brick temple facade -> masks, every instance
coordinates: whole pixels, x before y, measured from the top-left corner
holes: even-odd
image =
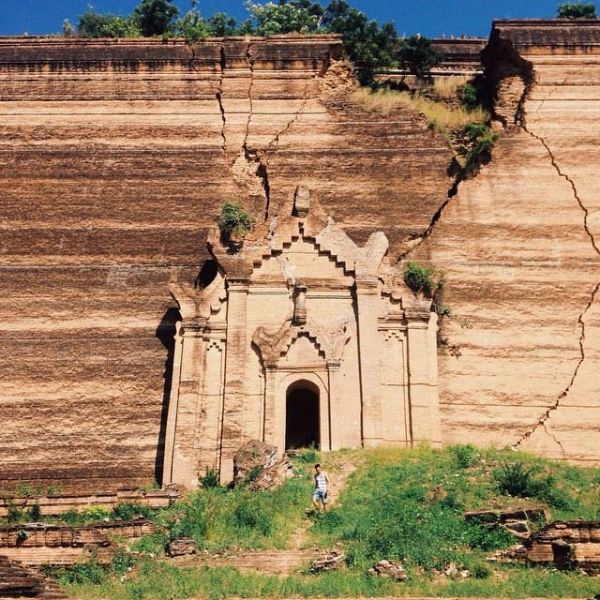
[[[402,272],[391,266],[387,256],[388,240],[382,232],[375,232],[361,248],[350,237],[310,199],[309,189],[298,186],[292,214],[271,221],[233,250],[222,242],[216,230],[209,239],[209,248],[216,265],[215,278],[204,287],[172,283],[171,289],[183,318],[177,329],[165,452],[165,482],[194,487],[205,469],[218,469],[224,482],[232,478],[234,453],[247,439],[258,439],[277,447],[281,454],[286,449],[313,445],[326,450],[386,444],[409,445],[414,442],[440,443],[440,432],[437,381],[437,315],[431,311],[432,300],[419,298],[404,286]]]

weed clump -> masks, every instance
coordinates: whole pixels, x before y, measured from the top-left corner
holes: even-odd
[[[463,133],[469,143],[460,151],[463,158],[463,167],[464,177],[469,178],[477,174],[481,165],[485,164],[491,160],[491,156],[492,148],[499,138],[499,134],[492,131],[489,126],[479,123],[470,123],[463,128]]]
[[[495,470],[493,474],[500,492],[514,497],[529,498],[535,498],[546,502],[552,507],[559,509],[572,509],[573,501],[565,491],[557,486],[556,477],[551,474],[542,474],[540,465],[526,465],[518,460],[517,462],[505,463]]]
[[[454,458],[457,468],[466,469],[476,464],[480,457],[477,449],[471,444],[461,445],[450,446],[450,451]]]
[[[404,271],[404,281],[409,288],[416,294],[422,294],[428,298],[432,297],[436,284],[434,280],[434,270],[431,268],[423,267],[412,261],[409,261]]]
[[[219,473],[215,468],[207,469],[205,475],[200,478],[200,483],[203,488],[208,489],[215,488],[219,487],[220,483]]]
[[[241,204],[237,202],[227,202],[223,204],[218,221],[221,232],[224,237],[229,239],[233,236],[238,237],[242,237],[248,234],[252,229],[254,225],[254,220]]]

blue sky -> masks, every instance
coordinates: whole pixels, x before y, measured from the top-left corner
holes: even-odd
[[[432,37],[443,35],[472,35],[487,36],[493,18],[520,18],[535,17],[548,18],[554,16],[557,6],[561,0],[349,0],[352,5],[364,11],[381,22],[388,20],[394,21],[400,33],[412,34],[417,33]],[[62,22],[67,17],[75,24],[79,15],[84,12],[90,0],[0,0],[0,35],[35,34],[46,34],[60,31]],[[200,0],[200,10],[206,17],[217,11],[225,11],[241,19],[247,15],[242,0]],[[129,13],[139,0],[92,0],[92,4],[98,12]],[[188,10],[190,4],[189,0],[176,0],[182,12]]]

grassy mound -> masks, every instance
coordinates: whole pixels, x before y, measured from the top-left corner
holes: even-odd
[[[598,580],[576,573],[564,573],[538,568],[492,565],[484,559],[492,550],[508,547],[518,541],[504,530],[490,530],[464,521],[464,510],[540,505],[548,506],[554,518],[600,519],[600,470],[580,468],[510,451],[480,450],[470,446],[457,446],[439,450],[424,448],[410,450],[388,449],[334,452],[320,457],[333,482],[347,465],[357,466],[331,511],[324,515],[305,516],[310,500],[312,463],[317,457],[309,452],[294,460],[298,476],[275,491],[255,493],[245,490],[206,489],[190,494],[183,502],[152,516],[163,531],[136,545],[146,555],[132,559],[121,555],[113,566],[104,570],[91,563],[73,570],[54,572],[69,592],[80,598],[153,598],[162,599],[200,597],[335,597],[403,595],[538,597],[589,597],[598,591]],[[340,547],[347,553],[347,566],[340,572],[312,575],[301,571],[287,578],[241,574],[234,569],[178,568],[156,556],[170,535],[193,535],[200,547],[211,551],[244,548],[285,548],[292,533],[308,518],[313,519],[306,543],[323,548]],[[399,584],[365,574],[368,568],[382,558],[403,560],[409,574],[408,582]],[[451,563],[471,571],[468,579],[450,579],[439,573]]]

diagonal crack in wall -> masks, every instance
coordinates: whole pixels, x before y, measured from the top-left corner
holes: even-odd
[[[572,376],[568,384],[555,401],[544,413],[532,429],[523,434],[513,447],[518,448],[526,441],[541,427],[554,441],[560,447],[562,454],[566,457],[566,451],[563,445],[557,437],[548,430],[547,423],[553,414],[560,406],[562,401],[569,395],[583,364],[586,359],[585,348],[586,328],[585,317],[593,305],[600,290],[600,282],[598,282],[592,291],[588,302],[578,318],[578,322],[580,330],[579,343],[580,356]],[[589,227],[589,210],[582,201],[574,181],[569,175],[562,170],[548,142],[541,136],[533,132],[527,125],[523,114],[520,120],[520,127],[529,135],[543,146],[553,167],[559,176],[568,182],[572,190],[573,196],[584,215],[584,229],[596,253],[600,256],[600,247]]]
[[[459,187],[464,180],[461,174],[457,174],[444,199],[434,214],[427,228],[422,233],[418,233],[404,240],[410,244],[409,248],[398,255],[398,262],[408,257],[412,252],[426,241],[433,233],[437,224],[440,220],[447,206],[458,193]]]

